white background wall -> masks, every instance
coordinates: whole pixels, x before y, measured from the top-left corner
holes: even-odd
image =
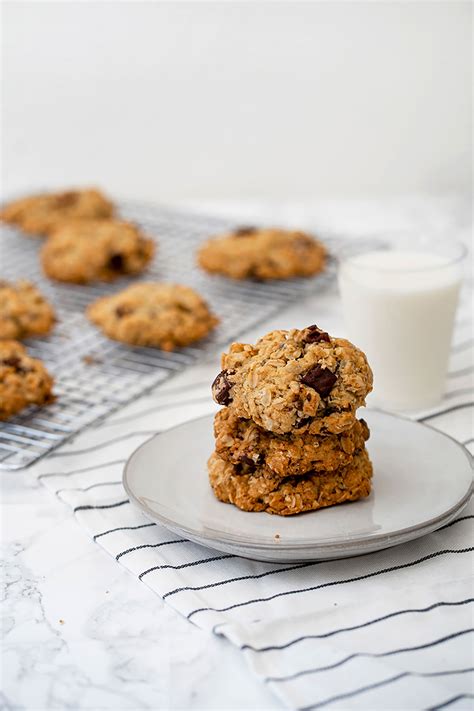
[[[118,195],[149,199],[264,197],[275,199],[469,190],[471,163],[471,2],[400,2],[30,2],[3,2],[3,192],[9,193],[33,187],[97,182]]]

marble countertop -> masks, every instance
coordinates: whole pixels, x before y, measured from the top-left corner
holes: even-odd
[[[261,683],[249,673],[242,654],[229,644],[203,632],[181,617],[145,586],[141,584],[87,537],[77,524],[72,514],[26,472],[2,472],[2,523],[3,593],[2,634],[3,638],[1,707],[8,709],[80,708],[85,709],[274,708],[280,705]]]
[[[92,542],[77,524],[71,511],[54,498],[27,470],[1,473],[1,527],[3,568],[2,673],[0,704],[5,709],[223,709],[256,709],[279,708],[281,703],[249,672],[242,654],[223,640],[205,633],[182,618]],[[204,206],[208,211],[241,216],[246,220],[257,215],[275,222],[299,221],[303,225],[322,224],[324,228],[361,234],[382,229],[433,229],[465,231],[470,229],[470,212],[466,202],[454,199],[434,200],[408,198],[386,203],[355,202],[344,204],[266,206],[234,203]],[[312,303],[294,306],[285,316],[288,325],[312,310]],[[214,362],[209,368],[209,378],[215,369]]]

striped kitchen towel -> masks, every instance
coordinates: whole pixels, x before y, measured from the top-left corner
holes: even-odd
[[[291,709],[337,708],[342,709],[431,709],[472,707],[473,687],[473,510],[472,503],[450,524],[424,538],[391,549],[344,560],[286,565],[251,561],[208,549],[185,540],[150,522],[128,502],[121,481],[124,462],[135,448],[157,431],[215,410],[208,391],[216,367],[216,362],[195,368],[86,431],[33,468],[39,479],[72,509],[78,521],[101,547],[190,621],[240,647],[251,668]],[[472,449],[473,375],[470,323],[460,312],[445,399],[436,410],[419,414],[418,419],[447,433]],[[330,312],[319,320],[332,331]],[[316,313],[309,303],[308,314]]]

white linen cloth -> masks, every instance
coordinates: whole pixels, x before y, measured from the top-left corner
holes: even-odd
[[[336,561],[286,565],[257,562],[228,555],[191,543],[150,522],[128,502],[121,481],[124,463],[133,450],[153,434],[175,424],[217,410],[210,397],[210,384],[218,369],[218,353],[212,361],[193,368],[84,432],[32,468],[36,476],[68,506],[91,537],[122,565],[198,627],[225,637],[242,650],[252,670],[291,708],[384,709],[472,708],[473,690],[473,507],[471,502],[458,519],[434,533],[405,545],[355,558]],[[459,311],[445,399],[436,409],[415,416],[472,447],[473,370],[469,288]],[[251,340],[272,328],[303,327],[315,322],[337,336],[343,333],[335,289],[297,306],[247,336]]]

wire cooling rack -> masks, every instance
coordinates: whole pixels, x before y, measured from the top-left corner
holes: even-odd
[[[267,283],[229,280],[222,277],[206,275],[195,266],[195,251],[199,243],[208,236],[236,226],[236,222],[152,206],[122,204],[121,215],[141,225],[148,235],[157,238],[159,245],[154,262],[142,279],[172,281],[193,286],[204,296],[220,319],[220,324],[214,333],[203,341],[170,353],[156,349],[127,346],[107,339],[85,319],[84,310],[89,303],[102,295],[119,291],[131,283],[131,279],[121,279],[114,283],[83,286],[52,283],[43,277],[37,254],[43,240],[26,237],[11,228],[2,228],[0,234],[0,277],[11,280],[26,278],[35,282],[55,306],[59,320],[49,337],[30,339],[25,343],[32,356],[43,360],[55,379],[55,403],[41,408],[31,407],[7,422],[0,422],[0,468],[15,469],[27,466],[57,447],[86,426],[119,408],[230,341],[308,293],[326,286],[335,272],[332,262],[324,274],[311,279],[297,279]],[[333,253],[337,244],[331,244]]]

